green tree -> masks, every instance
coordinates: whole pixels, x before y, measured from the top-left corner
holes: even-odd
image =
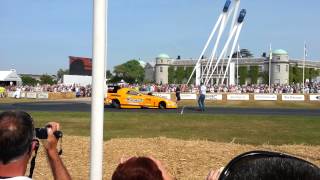
[[[248,76],[248,70],[247,66],[240,66],[239,69],[239,77],[240,75],[239,79],[240,85],[244,85],[246,81],[246,79]]]
[[[48,84],[53,85],[55,83],[52,77],[52,76],[45,74],[41,76],[40,79],[40,84]]]
[[[127,82],[130,83],[139,83],[143,82],[144,78],[144,70],[142,66],[140,65],[139,61],[135,60],[131,60],[125,63],[114,67],[114,70],[115,78],[113,78],[113,80],[118,79],[116,80],[120,80],[122,79]]]
[[[289,71],[289,84],[293,84],[294,83],[294,79],[293,68],[294,67],[290,66]]]
[[[251,79],[251,84],[257,84],[257,82],[259,75],[259,67],[257,66],[250,66],[249,75],[249,76]]]
[[[57,72],[57,77],[58,81],[62,79],[63,77],[63,75],[68,75],[69,73],[69,69],[66,69],[64,70],[60,68]]]
[[[185,79],[185,72],[184,67],[178,67],[175,73],[175,77],[176,83],[181,84],[182,84],[184,79]]]
[[[254,56],[250,51],[251,50],[246,49],[242,49],[240,50],[239,59],[240,57],[245,58],[250,58]],[[238,57],[237,56],[237,52],[234,52],[232,56],[234,58]]]
[[[267,71],[265,71],[261,73],[260,76],[261,76],[263,80],[263,84],[269,84],[269,72]]]
[[[113,75],[110,70],[107,70],[106,73],[106,79],[112,79],[113,77]]]
[[[27,85],[34,86],[38,83],[38,81],[30,76],[23,76],[21,77],[23,85]]]
[[[293,83],[302,83],[302,68],[300,68],[296,65],[295,65],[292,70],[293,74],[293,81],[292,79]]]
[[[170,66],[168,69],[168,80],[169,84],[174,84],[175,82],[175,75],[176,77],[175,71],[173,66]]]

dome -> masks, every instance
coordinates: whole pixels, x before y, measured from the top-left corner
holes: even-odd
[[[145,67],[147,63],[143,61],[139,60],[141,61],[138,61],[143,68],[145,68]]]
[[[282,49],[278,49],[272,52],[274,53],[272,54],[277,55],[288,55],[288,52]]]
[[[170,59],[170,58],[167,54],[161,53],[163,54],[159,54],[157,57],[157,58],[162,59]]]

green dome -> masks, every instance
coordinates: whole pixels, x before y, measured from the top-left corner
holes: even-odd
[[[163,54],[159,54],[157,57],[157,58],[162,59],[170,59],[170,58],[167,54],[161,53]]]
[[[278,49],[272,52],[274,53],[272,54],[277,55],[288,55],[288,52],[282,49]]]

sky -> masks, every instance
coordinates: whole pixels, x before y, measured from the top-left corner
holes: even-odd
[[[45,74],[55,74],[59,68],[68,69],[68,56],[92,57],[92,0],[0,0],[0,70],[16,69],[20,73]],[[165,53],[174,58],[179,55],[183,58],[197,58],[200,54],[209,35],[222,10],[225,0],[109,0],[108,23],[108,46],[107,69],[111,69],[116,65],[123,63],[131,59],[140,59],[144,61],[152,61],[159,53]],[[288,51],[291,58],[303,58],[304,40],[308,44],[308,59],[320,61],[320,21],[319,0],[310,0],[306,1],[296,0],[241,0],[241,8],[247,9],[247,14],[239,41],[241,48],[246,48],[253,52],[255,56],[260,56],[264,52],[268,51],[271,42],[273,49],[281,48]]]

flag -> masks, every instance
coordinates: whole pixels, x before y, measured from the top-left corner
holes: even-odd
[[[308,57],[307,46],[305,42],[304,47],[304,53],[305,57]]]
[[[272,47],[270,43],[269,54],[270,52],[269,57],[271,61],[273,55],[272,52]]]

